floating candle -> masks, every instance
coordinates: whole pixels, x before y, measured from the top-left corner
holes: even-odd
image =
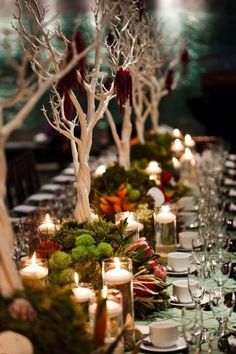
[[[111,317],[115,317],[121,315],[122,311],[122,305],[111,300],[107,300],[106,303],[106,307],[108,316],[111,318]],[[95,316],[97,307],[97,305],[98,304],[94,303],[89,306],[89,313],[94,316]]]
[[[177,170],[181,167],[181,164],[179,160],[175,157],[172,158],[173,167]]]
[[[156,222],[165,224],[168,223],[175,222],[176,220],[176,215],[174,214],[170,211],[170,207],[168,205],[164,205],[162,206],[161,207],[159,213],[156,214],[155,219]]]
[[[106,171],[106,167],[105,165],[101,165],[97,167],[94,173],[95,176],[98,177],[103,175]]]
[[[122,284],[127,283],[132,280],[132,273],[125,269],[121,268],[121,264],[118,258],[116,256],[114,259],[115,264],[115,268],[109,270],[105,272],[103,279],[105,284],[110,285],[118,285]]]
[[[176,152],[174,153],[178,153],[184,151],[184,146],[180,139],[176,138],[178,139],[175,139],[171,146],[171,151]]]
[[[175,128],[173,131],[173,136],[176,138],[181,138],[182,136],[182,135],[179,129]]]
[[[36,254],[34,253],[30,262],[31,263],[27,263],[25,267],[24,267],[19,271],[22,278],[24,278],[28,280],[40,280],[48,276],[48,268],[39,263],[37,263]]]
[[[76,301],[81,302],[85,302],[89,301],[91,294],[91,289],[89,285],[91,285],[85,283],[79,284],[79,277],[77,272],[74,273],[74,278],[76,286],[76,288],[73,288],[72,291],[75,297]]]
[[[161,174],[162,170],[158,163],[155,161],[150,161],[148,165],[145,170],[145,172],[149,175],[156,175]]]
[[[57,229],[57,228],[55,224],[48,213],[47,213],[45,217],[45,219],[43,223],[38,226],[39,229],[41,234],[45,235],[45,234],[49,235],[53,235]]]
[[[190,134],[186,134],[184,138],[184,145],[189,148],[193,148],[195,146],[195,142],[192,138]]]

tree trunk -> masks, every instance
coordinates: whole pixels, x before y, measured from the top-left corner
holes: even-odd
[[[124,168],[125,170],[129,170],[130,168],[130,142],[121,142],[120,146],[118,147],[119,159],[119,166]]]
[[[13,244],[13,232],[11,224],[9,217],[7,208],[5,204],[6,190],[6,185],[7,167],[5,155],[5,145],[4,141],[5,140],[0,137],[0,167],[1,165],[0,172],[0,236],[4,236],[8,241],[10,248]]]
[[[89,166],[86,160],[82,161],[80,161],[80,163],[78,173],[76,177],[76,181],[75,184],[77,192],[77,200],[75,209],[74,214],[76,221],[80,223],[87,222],[91,222],[91,212],[89,200],[89,196],[91,187],[91,179]]]
[[[151,106],[151,110],[150,114],[152,125],[152,129],[154,133],[158,133],[159,119],[159,102],[155,103],[157,104]]]
[[[22,290],[22,284],[19,276],[15,268],[15,266],[11,258],[11,251],[13,244],[13,232],[7,209],[5,203],[6,189],[6,185],[7,167],[4,149],[5,145],[5,140],[0,136],[0,195],[0,294],[4,297],[11,297],[16,290]]]
[[[139,143],[141,144],[145,144],[144,131],[144,124],[141,114],[140,116],[136,116],[136,118],[135,122],[137,134]]]

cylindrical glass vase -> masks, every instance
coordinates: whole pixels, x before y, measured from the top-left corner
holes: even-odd
[[[133,348],[135,344],[134,316],[134,311],[133,288],[133,281],[132,260],[128,258],[123,257],[123,258],[114,257],[114,258],[105,259],[102,263],[102,270],[103,284],[109,288],[114,288],[120,291],[122,295],[123,311],[123,317],[125,328],[124,336],[125,346],[125,350],[129,350]]]
[[[99,301],[102,301],[102,298],[106,300],[106,326],[104,342],[104,346],[107,348],[114,342],[121,333],[123,329],[123,315],[122,306],[123,306],[121,293],[119,290],[110,288],[105,291],[98,290],[93,292],[90,297],[89,306],[89,317],[91,329],[92,333],[94,333],[94,328],[96,320],[97,312],[97,308],[99,304]],[[122,337],[118,342],[113,352],[115,354],[124,354],[124,341]]]
[[[176,250],[176,216],[171,210],[169,205],[162,205],[159,210],[154,213],[155,236],[156,240],[156,250],[160,255],[161,258],[165,260],[167,259],[168,253],[172,252]]]

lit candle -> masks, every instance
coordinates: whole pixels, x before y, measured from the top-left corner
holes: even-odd
[[[101,165],[97,167],[94,173],[95,176],[98,177],[103,175],[106,171],[106,167],[105,165]]]
[[[115,264],[115,268],[109,270],[105,272],[103,279],[105,284],[110,285],[119,285],[130,282],[132,278],[132,273],[125,269],[121,268],[121,264],[119,259],[116,256],[114,259]]]
[[[195,142],[192,138],[190,134],[186,134],[184,138],[184,142],[185,146],[189,148],[193,148],[195,146]]]
[[[116,214],[115,219],[116,217],[116,225],[119,225],[121,221],[127,219],[126,233],[129,233],[136,230],[139,231],[143,230],[143,224],[135,220],[135,216],[133,212],[126,211],[128,212],[123,212]]]
[[[22,278],[28,280],[40,280],[46,278],[48,274],[48,268],[40,264],[39,261],[37,264],[36,254],[34,253],[29,263],[19,271]]]
[[[145,168],[145,172],[149,175],[156,175],[161,174],[162,170],[158,163],[155,161],[150,161],[146,169]]]
[[[184,146],[180,139],[178,138],[176,139],[175,139],[171,146],[171,151],[176,152],[174,153],[179,153],[183,151],[184,151]]]
[[[163,205],[162,207],[161,205],[160,211],[156,216],[155,218],[156,222],[161,223],[168,223],[175,222],[176,220],[176,215],[174,214],[170,211],[170,207],[167,205]]]
[[[122,305],[119,303],[115,301],[108,299],[107,299],[107,298],[108,294],[108,290],[107,286],[104,286],[102,290],[102,297],[107,300],[106,301],[106,310],[109,317],[113,317],[120,316],[122,312]],[[94,316],[96,315],[97,303],[96,304],[95,302],[90,305],[89,306],[89,313]]]
[[[75,272],[74,275],[74,277],[76,288],[73,288],[72,290],[75,297],[76,301],[81,302],[85,302],[89,301],[89,299],[91,295],[91,289],[88,287],[80,286],[79,283],[79,277],[77,272]]]
[[[43,223],[38,226],[39,229],[41,234],[45,235],[53,235],[57,229],[56,225],[50,217],[48,213],[47,213],[45,217],[45,219]]]
[[[173,167],[177,170],[180,168],[181,164],[179,160],[175,157],[172,157],[172,161]]]
[[[191,148],[185,148],[184,154],[183,154],[181,158],[181,162],[187,161],[191,161],[195,162],[194,157],[190,149]]]
[[[176,138],[181,138],[182,136],[182,135],[179,129],[175,128],[173,131],[173,136]]]

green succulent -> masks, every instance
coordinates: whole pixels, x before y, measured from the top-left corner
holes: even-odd
[[[72,249],[72,258],[73,262],[84,262],[95,258],[96,256],[96,246],[92,245],[90,246],[86,246],[80,245]]]
[[[68,253],[61,251],[57,251],[50,257],[49,262],[49,270],[52,271],[59,271],[69,267],[72,263],[72,261],[71,257]]]
[[[113,253],[113,250],[111,245],[105,242],[101,242],[97,247],[95,253],[96,251],[96,255],[98,259],[102,259],[111,257]]]
[[[74,280],[74,274],[75,272],[73,268],[67,268],[63,270],[58,274],[58,284],[59,286],[63,286],[72,283]]]
[[[93,237],[88,233],[85,233],[77,237],[76,238],[76,246],[82,245],[83,246],[90,246],[95,244],[95,241]]]

